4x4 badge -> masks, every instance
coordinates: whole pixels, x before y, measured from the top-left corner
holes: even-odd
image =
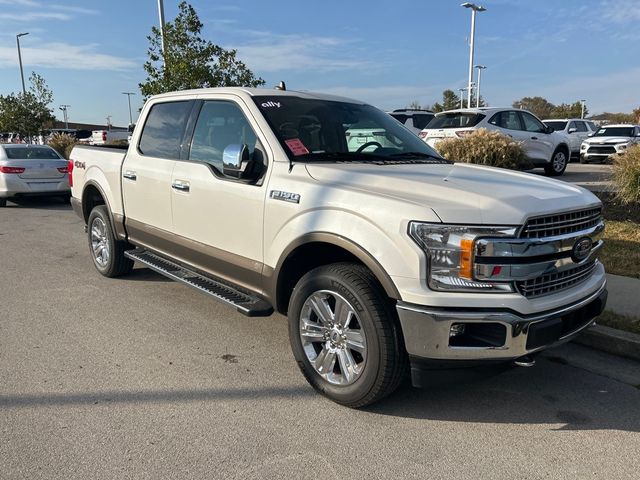
[[[276,190],[272,190],[270,193],[270,197],[273,199],[299,204],[301,198],[300,194],[282,191]]]

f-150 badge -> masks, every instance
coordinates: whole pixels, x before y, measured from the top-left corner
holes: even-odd
[[[272,190],[270,193],[270,198],[274,199],[297,204],[300,202],[300,194],[282,191],[276,190]]]

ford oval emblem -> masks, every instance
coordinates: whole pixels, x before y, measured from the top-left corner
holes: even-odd
[[[593,245],[593,241],[588,237],[584,237],[577,240],[573,247],[571,254],[571,258],[575,263],[579,263],[586,259],[589,255],[591,251]]]

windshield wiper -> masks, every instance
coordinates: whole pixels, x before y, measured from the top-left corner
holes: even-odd
[[[451,162],[439,156],[427,153],[421,152],[405,152],[397,153],[389,155],[390,159],[411,160],[420,160],[420,163],[441,163],[446,164]]]
[[[387,157],[381,155],[377,155],[373,153],[357,152],[314,152],[296,157],[296,160],[303,161],[307,160],[310,161],[318,160],[322,161],[326,160],[336,162],[360,162],[373,163],[386,160]]]

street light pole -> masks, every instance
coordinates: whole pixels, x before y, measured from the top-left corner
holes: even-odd
[[[486,11],[486,7],[479,6],[469,2],[466,2],[460,5],[465,8],[470,8],[472,11],[471,22],[470,45],[469,61],[468,84],[467,99],[468,97],[467,106],[470,107],[471,105],[472,93],[473,71],[474,52],[475,32],[475,25],[476,13]]]
[[[72,105],[62,105],[58,108],[63,111],[65,125],[65,129],[68,129],[68,118],[67,109]]]
[[[122,94],[127,95],[128,99],[129,114],[130,120],[129,125],[131,125],[133,124],[132,120],[131,101],[130,99],[131,95],[135,95],[135,93],[133,92],[122,92]]]
[[[166,57],[166,49],[164,37],[165,37],[165,27],[164,29],[165,22],[164,9],[163,0],[158,0],[158,5],[159,17],[161,37],[161,46],[163,58],[163,64],[166,64],[165,55]]]
[[[476,94],[476,107],[480,107],[480,96],[481,78],[481,74],[482,70],[487,68],[486,66],[480,65],[476,65],[475,67],[478,71],[478,76]]]
[[[112,116],[111,115],[107,115],[106,117],[107,123],[107,127],[108,131],[111,131],[111,120]]]
[[[584,119],[585,111],[585,104],[586,100],[582,99],[581,102],[581,119]]]
[[[463,95],[466,89],[467,88],[459,88],[460,96],[460,107],[462,110],[463,106]]]
[[[24,32],[26,33],[20,33],[16,35],[16,38],[18,55],[20,70],[22,85],[23,94],[26,94],[26,90],[25,85],[23,69],[21,54],[20,41],[20,37],[25,36],[29,34],[29,32]]]

